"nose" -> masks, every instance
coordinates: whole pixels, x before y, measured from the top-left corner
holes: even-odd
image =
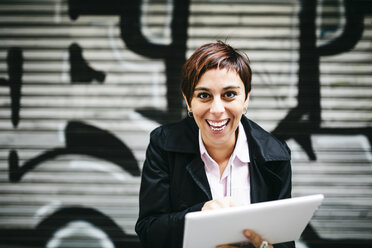
[[[210,113],[218,115],[218,114],[222,114],[225,110],[225,107],[223,102],[222,99],[218,98],[214,98],[210,109]]]

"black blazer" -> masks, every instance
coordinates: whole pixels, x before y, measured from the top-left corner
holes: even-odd
[[[184,223],[184,217],[187,212],[200,211],[205,202],[212,200],[211,191],[200,155],[198,139],[198,128],[194,120],[188,117],[180,122],[159,127],[150,134],[150,143],[147,149],[146,156],[142,172],[142,178],[140,190],[140,212],[135,228],[143,247],[149,248],[164,247],[182,247]],[[251,203],[287,198],[291,197],[291,176],[290,151],[286,144],[280,141],[264,130],[255,123],[243,116],[241,121],[245,130],[248,141],[250,159],[249,170],[251,190],[250,195]],[[294,241],[278,245],[274,247],[294,247]]]

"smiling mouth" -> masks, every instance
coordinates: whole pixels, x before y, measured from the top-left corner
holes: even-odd
[[[225,119],[227,120],[220,121],[216,121],[206,120],[206,121],[210,127],[213,131],[221,131],[226,127],[230,120],[231,119]]]

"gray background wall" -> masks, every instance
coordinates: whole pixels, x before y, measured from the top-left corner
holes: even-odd
[[[325,0],[319,1],[272,0],[256,1],[200,0],[196,1],[146,0],[140,1],[26,0],[0,0],[0,247],[29,247],[33,246],[67,247],[138,247],[134,226],[138,212],[139,175],[143,162],[150,131],[162,123],[181,118],[186,114],[178,90],[179,70],[185,60],[199,45],[221,39],[247,53],[251,60],[254,73],[252,94],[247,116],[287,142],[292,150],[293,163],[293,197],[322,192],[326,198],[298,243],[299,247],[351,247],[355,245],[372,246],[372,156],[371,151],[372,129],[372,10],[370,1]]]

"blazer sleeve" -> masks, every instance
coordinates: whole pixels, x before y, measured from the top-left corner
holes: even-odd
[[[278,175],[281,179],[281,190],[278,196],[278,200],[279,199],[291,198],[292,184],[292,176],[291,161],[289,157],[289,160],[285,161],[283,161],[283,166],[278,167],[281,168],[277,171]],[[284,143],[284,148],[289,152],[287,153],[291,154],[291,152],[289,148],[285,142]]]
[[[170,172],[167,155],[167,152],[162,149],[159,144],[158,135],[151,135],[150,142],[146,154],[146,159],[143,166],[140,191],[139,207],[140,209],[138,218],[135,229],[141,241],[143,247],[181,247],[182,243],[184,224],[184,218],[187,212],[200,211],[202,207],[203,203],[197,204],[178,212],[172,212],[170,194]]]
[[[279,195],[279,199],[291,198],[291,174],[292,176],[291,169],[291,163],[290,161],[286,161],[280,172],[282,179],[283,177],[283,182],[281,190]],[[293,241],[290,242],[280,243],[274,245],[273,244],[274,248],[295,248],[295,242]]]
[[[278,199],[292,198],[291,197],[292,182],[292,178],[291,161],[289,160],[283,162],[283,165],[279,171],[277,171],[277,172],[279,176],[282,180],[282,186],[279,195]],[[295,242],[291,241],[293,242],[288,242],[276,244],[275,243],[274,248],[295,248]],[[289,153],[290,155],[290,150],[286,143],[284,143],[285,148]]]

